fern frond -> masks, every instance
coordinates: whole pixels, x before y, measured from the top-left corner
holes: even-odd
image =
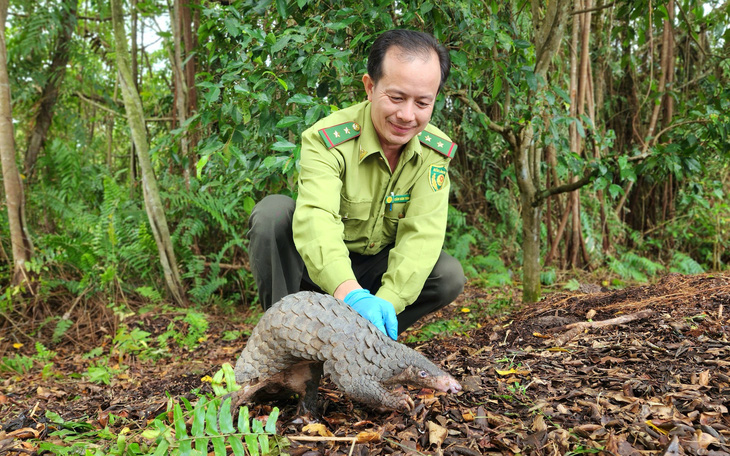
[[[675,252],[671,261],[670,268],[671,272],[686,274],[703,274],[705,271],[702,265],[686,254],[679,252]]]

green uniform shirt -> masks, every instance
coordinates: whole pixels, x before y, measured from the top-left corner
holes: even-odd
[[[389,254],[388,265],[377,295],[393,304],[397,313],[416,300],[442,249],[446,227],[450,182],[447,174],[449,161],[457,148],[444,133],[431,125],[408,143],[402,153],[395,170],[391,172],[372,123],[370,102],[366,101],[334,113],[318,122],[303,133],[298,188],[299,193],[293,223],[294,241],[312,280],[330,295],[344,281],[355,278],[349,258],[349,251],[367,255],[376,254],[389,244],[396,243]]]

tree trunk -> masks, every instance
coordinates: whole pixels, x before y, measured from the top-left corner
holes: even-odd
[[[5,34],[5,24],[10,0],[0,0],[0,156],[2,164],[2,173],[8,213],[8,219],[13,259],[13,285],[30,284],[25,264],[31,258],[33,251],[33,245],[27,231],[25,216],[25,203],[22,183],[16,160],[16,154],[12,116],[12,103],[7,65],[7,54]]]
[[[532,125],[528,123],[515,135],[511,132],[505,132],[512,149],[512,154],[515,167],[522,208],[523,236],[523,303],[535,303],[541,295],[540,271],[540,244],[541,204],[536,204],[536,197],[541,179],[539,174],[540,166],[538,153],[530,153],[534,134]],[[538,24],[537,17],[534,18],[536,26],[534,39],[536,50],[535,75],[540,84],[537,90],[544,90],[547,72],[554,56],[560,47],[569,15],[568,10],[572,0],[557,0],[548,2],[543,20]],[[540,2],[532,0],[532,11],[538,11]],[[532,93],[529,98],[534,98],[536,94]]]
[[[174,302],[179,305],[186,303],[184,291],[178,270],[169,231],[149,153],[149,146],[144,121],[144,115],[140,96],[136,89],[132,74],[121,0],[111,0],[112,17],[116,55],[119,69],[122,91],[126,112],[142,175],[143,190],[146,210],[159,253],[165,281]]]
[[[541,205],[533,206],[537,190],[533,180],[534,175],[532,166],[533,160],[529,151],[533,136],[532,126],[528,126],[521,130],[519,137],[514,138],[513,147],[513,161],[516,171],[516,178],[520,193],[522,211],[523,233],[523,293],[522,300],[526,303],[537,302],[541,293],[540,270],[540,237]]]
[[[183,0],[174,0],[172,15],[173,33],[173,48],[171,56],[175,85],[175,112],[178,127],[185,123],[195,112],[197,108],[197,97],[195,87],[195,78],[196,68],[194,50],[196,37],[193,31],[193,17],[191,13],[190,3]],[[187,185],[189,188],[191,176],[195,173],[197,158],[193,152],[193,146],[197,140],[195,132],[185,131],[181,134],[180,147],[180,155],[186,159],[188,165],[184,167],[183,174]]]
[[[58,97],[60,86],[64,79],[69,58],[69,48],[76,24],[77,0],[66,0],[66,7],[62,7],[61,31],[59,34],[48,71],[49,76],[43,89],[40,98],[39,106],[32,123],[32,129],[29,135],[24,164],[26,181],[30,182],[34,173],[37,160],[43,147],[52,122],[54,112],[53,110]]]
[[[183,25],[183,9],[182,0],[174,0],[174,6],[172,14],[173,45],[172,56],[172,66],[174,74],[175,88],[175,109],[177,124],[178,128],[184,124],[188,117],[188,86],[185,72],[184,55],[184,46],[182,29]],[[180,156],[184,158],[190,157],[190,151],[188,135],[183,131],[180,136]],[[191,175],[190,166],[184,166],[183,173],[187,188],[189,188]]]

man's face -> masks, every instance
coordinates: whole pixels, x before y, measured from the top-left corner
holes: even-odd
[[[406,55],[397,47],[392,47],[386,52],[383,62],[383,75],[376,85],[367,73],[362,79],[371,105],[371,117],[384,152],[397,152],[409,141],[426,127],[431,117],[440,82],[440,67],[437,54],[432,51],[427,58],[422,54]]]

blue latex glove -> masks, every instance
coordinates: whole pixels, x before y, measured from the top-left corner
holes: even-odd
[[[397,333],[398,323],[394,307],[391,303],[381,298],[375,296],[365,289],[357,289],[348,293],[344,298],[344,302],[350,306],[365,318],[375,325],[381,331],[393,339],[397,340]]]

